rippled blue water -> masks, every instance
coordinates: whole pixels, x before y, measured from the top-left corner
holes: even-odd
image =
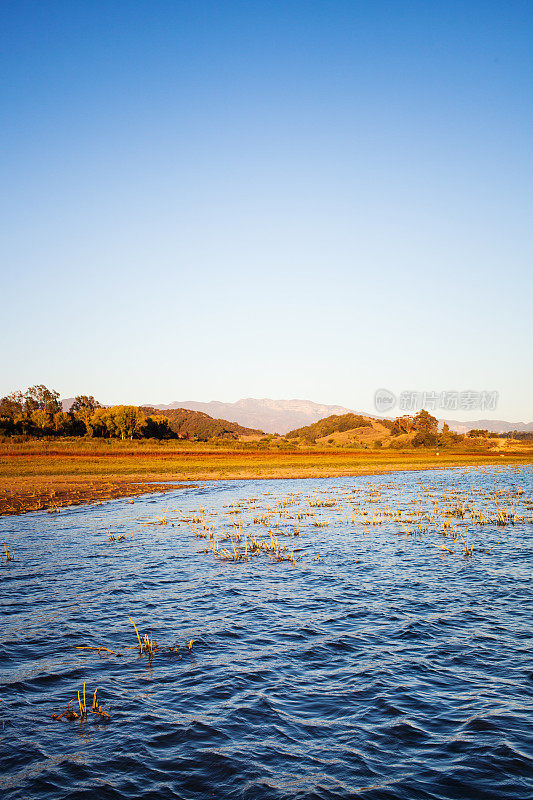
[[[67,509],[56,515],[43,513],[0,519],[0,541],[14,548],[18,560],[0,565],[2,594],[0,726],[1,743],[0,788],[5,798],[313,798],[529,798],[533,797],[531,621],[531,520],[503,529],[471,530],[472,538],[496,549],[467,559],[439,551],[426,537],[397,537],[391,523],[373,527],[348,524],[339,518],[326,528],[302,528],[299,539],[307,558],[296,566],[260,559],[238,564],[215,561],[185,525],[144,526],[140,523],[168,511],[172,520],[200,508],[223,515],[229,503],[251,496],[268,505],[291,492],[307,495],[314,489],[350,491],[353,487],[388,487],[405,507],[419,490],[477,487],[524,490],[531,497],[532,468],[432,472],[330,480],[211,482],[162,496]],[[55,721],[50,717],[75,696],[83,681],[111,706],[111,720]],[[151,661],[123,648],[136,642],[130,614],[142,632],[151,630],[163,649]],[[121,658],[74,648],[97,643],[125,653]],[[108,542],[106,527],[116,534],[134,532],[134,538],[118,543]],[[183,646],[193,637],[191,653]]]

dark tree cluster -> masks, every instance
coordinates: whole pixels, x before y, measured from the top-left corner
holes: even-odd
[[[502,437],[507,438],[526,441],[533,440],[533,431],[520,431],[514,430],[516,431],[509,431],[501,434]]]
[[[470,438],[498,438],[499,434],[491,432],[487,429],[472,429],[466,434]]]
[[[78,436],[129,439],[151,436],[155,438],[173,438],[174,434],[170,427],[168,419],[156,415],[148,416],[138,407],[121,405],[108,407],[104,407],[92,396],[81,395],[76,397],[69,411],[63,411],[58,392],[41,385],[29,387],[25,393],[18,391],[0,399],[0,434],[4,436],[14,436],[18,435],[38,437],[47,436]]]
[[[19,391],[0,399],[0,435],[9,437],[13,436],[38,437],[82,436],[98,438],[129,439],[153,438],[158,439],[180,439],[198,441],[228,439],[237,440],[241,436],[255,436],[263,432],[241,426],[237,423],[214,419],[205,413],[180,409],[159,410],[149,407],[140,407],[129,405],[103,406],[91,395],[78,395],[68,410],[64,412],[59,398],[59,393],[42,385],[30,387],[25,393]]]

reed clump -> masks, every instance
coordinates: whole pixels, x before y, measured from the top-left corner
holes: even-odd
[[[130,615],[128,618],[134,627],[137,639],[137,645],[127,645],[121,650],[137,650],[140,655],[146,655],[151,659],[157,653],[163,650],[158,643],[153,637],[152,633],[148,634],[140,634],[136,625]],[[96,651],[98,655],[105,654],[119,657],[123,657],[123,653],[102,645],[84,645],[75,647],[78,650]],[[170,653],[180,648],[178,647],[170,647],[166,648]],[[189,651],[192,649],[193,640],[191,639],[188,646]]]
[[[154,653],[158,651],[159,648],[157,642],[153,638],[151,632],[149,637],[148,634],[144,634],[142,640],[137,627],[131,617],[132,616],[128,616],[129,620],[133,625],[137,636],[140,654],[147,653],[151,658]]]
[[[76,703],[76,698],[72,699],[68,702],[67,706],[63,712],[59,714],[52,714],[52,719],[57,721],[63,719],[73,721],[77,719],[86,720],[89,714],[93,714],[106,719],[110,719],[110,709],[105,710],[100,704],[97,698],[98,688],[94,692],[91,706],[88,708],[86,704],[86,684],[84,681],[82,691],[77,691],[78,711],[71,708],[71,704]]]
[[[166,512],[162,515],[158,516],[153,520],[145,521],[141,523],[146,526],[151,525],[167,525],[169,521]]]
[[[14,551],[10,552],[6,544],[4,542],[4,546],[6,557],[6,562],[13,561],[15,560]]]

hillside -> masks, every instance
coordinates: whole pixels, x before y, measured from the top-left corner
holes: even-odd
[[[376,418],[350,413],[342,415],[332,415],[308,426],[304,426],[287,433],[286,440],[302,446],[313,444],[325,446],[349,447],[359,449],[390,447],[396,449],[411,447],[439,445],[444,448],[454,445],[466,446],[470,448],[514,448],[520,445],[493,432],[485,436],[482,431],[487,431],[487,426],[481,429],[474,429],[475,433],[470,436],[450,430],[439,428],[437,419],[425,412],[421,412],[413,417],[400,417],[393,421],[381,418]],[[518,432],[517,437],[530,435],[526,432]],[[470,424],[466,432],[473,430]]]
[[[221,419],[216,419],[205,413],[182,408],[172,409],[158,409],[153,407],[143,406],[143,411],[148,415],[157,415],[166,417],[172,430],[179,438],[202,441],[218,438],[238,439],[242,436],[263,436],[263,431],[242,426],[237,423]]]
[[[286,434],[287,439],[298,439],[304,443],[337,444],[371,445],[378,440],[382,442],[390,438],[390,422],[352,413],[342,415],[331,415],[313,424],[290,431]]]

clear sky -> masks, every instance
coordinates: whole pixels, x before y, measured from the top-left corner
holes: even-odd
[[[2,362],[0,394],[42,382],[66,396],[89,392],[103,402],[162,402],[250,397],[302,398],[371,411],[375,390],[497,390],[501,395],[498,409],[487,416],[515,421],[533,419],[532,321],[533,9],[531,2],[328,0],[95,2],[3,0],[0,7],[2,70],[0,105]]]

